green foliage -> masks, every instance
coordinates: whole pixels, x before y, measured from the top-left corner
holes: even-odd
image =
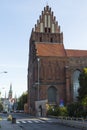
[[[86,111],[84,111],[84,107],[83,107],[81,102],[78,102],[70,104],[67,106],[68,114],[70,117],[85,117],[86,115]]]
[[[18,100],[18,104],[17,109],[20,110],[24,110],[24,104],[27,103],[27,99],[28,93],[26,92],[24,93],[20,96]]]
[[[81,100],[87,95],[87,68],[84,68],[79,77],[80,88],[79,88],[78,92],[79,94],[78,99]]]
[[[65,107],[59,107],[55,106],[57,107],[53,106],[50,106],[47,112],[47,115],[60,116],[67,116],[68,115],[67,108]]]
[[[0,113],[3,109],[3,106],[1,102],[0,105]]]
[[[82,105],[86,107],[87,107],[87,94],[82,100]]]
[[[87,97],[83,100],[81,101],[83,102],[77,102],[69,104],[66,108],[65,106],[63,107],[55,106],[57,107],[49,105],[47,108],[47,115],[56,116],[64,116],[77,117],[82,117],[86,118],[87,114],[87,105],[86,107],[87,103]]]
[[[0,122],[2,119],[2,117],[0,117]]]
[[[49,107],[49,108],[47,112],[47,116],[48,115],[58,116],[59,112],[59,108],[58,107],[50,106]]]
[[[67,107],[59,107],[60,112],[60,116],[68,116],[68,114]]]

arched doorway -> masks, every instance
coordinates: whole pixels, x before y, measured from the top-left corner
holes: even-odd
[[[80,72],[81,71],[77,70],[75,71],[74,72],[72,77],[73,85],[73,101],[77,101],[78,91],[78,89],[80,85],[79,84],[79,80],[78,80],[80,73]]]
[[[48,98],[48,103],[51,104],[56,104],[57,91],[57,90],[54,86],[50,86],[52,87],[49,87],[47,92]]]

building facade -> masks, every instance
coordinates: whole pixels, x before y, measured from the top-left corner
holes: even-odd
[[[33,113],[36,111],[35,108],[35,102],[38,101],[42,101],[47,100],[48,105],[49,104],[56,105],[60,105],[62,100],[64,105],[66,105],[77,100],[79,84],[78,78],[80,73],[84,67],[87,67],[87,50],[81,50],[65,49],[63,41],[63,34],[60,29],[60,27],[57,22],[53,12],[49,6],[47,5],[42,12],[37,23],[33,29],[32,30],[29,42],[29,54],[28,73],[28,105],[31,113]]]
[[[8,97],[6,97],[6,91],[5,93],[5,97],[3,98],[1,98],[1,102],[3,106],[3,112],[11,112],[15,110],[16,110],[17,106],[17,104],[16,95],[14,99],[13,97],[12,84],[10,84],[10,88],[8,93]]]

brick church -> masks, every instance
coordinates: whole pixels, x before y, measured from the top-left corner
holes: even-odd
[[[35,103],[36,101],[40,101],[47,100],[48,104],[55,105],[60,105],[61,101],[62,101],[64,105],[66,105],[72,102],[78,101],[77,100],[79,84],[78,78],[80,73],[84,67],[87,67],[87,50],[81,50],[65,49],[63,41],[63,34],[60,29],[60,27],[57,21],[56,22],[56,17],[55,17],[53,12],[49,6],[47,5],[44,9],[39,17],[39,20],[37,20],[37,24],[35,24],[35,26],[32,30],[29,42],[29,54],[28,73],[28,94],[29,92],[28,99],[28,105],[32,112],[34,113],[35,109]]]

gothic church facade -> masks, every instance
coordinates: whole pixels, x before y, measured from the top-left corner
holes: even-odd
[[[87,50],[81,50],[65,49],[64,47],[63,38],[63,34],[60,29],[60,27],[57,22],[53,12],[49,6],[47,5],[42,12],[42,13],[37,21],[37,23],[33,29],[32,30],[29,43],[29,54],[28,73],[28,92],[29,94],[28,99],[28,103],[29,109],[30,107],[33,113],[35,110],[35,101],[40,100],[47,100],[48,102],[48,104],[56,105],[60,105],[60,101],[62,100],[64,104],[65,105],[66,105],[77,100],[79,84],[78,78],[80,73],[84,67],[87,67]]]

